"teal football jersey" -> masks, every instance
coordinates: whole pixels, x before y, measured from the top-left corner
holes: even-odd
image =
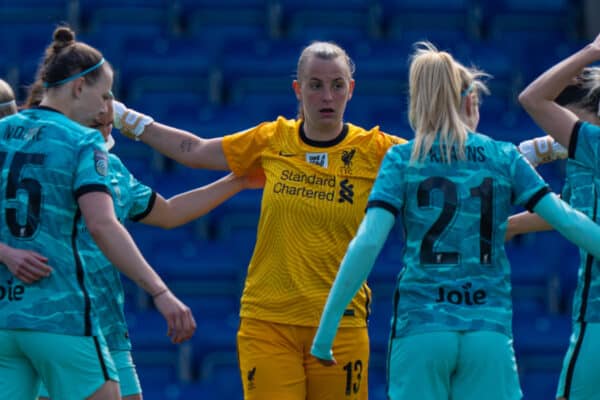
[[[119,272],[102,253],[87,230],[83,222],[79,227],[81,233],[78,245],[85,264],[90,291],[94,293],[94,310],[97,315],[100,326],[110,350],[130,350],[131,346],[124,311],[124,293]],[[137,221],[147,215],[153,207],[156,194],[147,186],[140,183],[127,169],[116,155],[109,154],[109,186],[113,199],[116,215],[123,224],[127,220]]]
[[[574,129],[569,148],[569,159],[567,163],[565,191],[563,189],[563,196],[573,208],[580,210],[596,222],[600,222],[598,214],[600,179],[600,147],[600,128],[592,124],[579,122]],[[594,322],[600,322],[600,263],[592,256],[584,251],[580,250],[580,264],[578,272],[578,281],[573,300],[573,319],[577,321]]]
[[[383,162],[369,199],[368,207],[382,207],[401,217],[405,239],[402,261],[403,265],[397,285],[393,332],[394,336],[436,331],[461,330],[489,330],[511,335],[512,305],[511,299],[510,268],[504,247],[504,240],[508,217],[515,203],[531,208],[550,190],[545,182],[512,144],[495,141],[484,135],[470,133],[466,142],[465,161],[454,158],[450,164],[442,162],[439,146],[436,142],[424,162],[410,163],[410,156],[414,142],[396,146],[389,150]]]
[[[80,195],[96,191],[108,192],[108,158],[103,139],[99,132],[76,123],[57,111],[46,108],[30,109],[0,120],[0,166],[2,166],[0,178],[0,240],[10,246],[35,251],[47,257],[53,271],[50,276],[32,284],[25,284],[14,277],[5,265],[0,265],[0,329],[26,329],[73,335],[96,335],[99,329],[92,308],[92,295],[86,283],[85,268],[77,250],[78,224],[82,218],[77,202]]]

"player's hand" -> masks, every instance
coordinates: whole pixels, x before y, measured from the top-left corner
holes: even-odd
[[[121,102],[113,100],[114,119],[114,127],[120,131],[123,135],[135,140],[139,140],[139,138],[143,133],[146,126],[154,122],[153,118],[149,116],[128,108]]]
[[[331,349],[325,351],[324,349],[330,347],[329,345],[325,346],[320,345],[315,343],[313,343],[310,354],[321,364],[328,367],[335,365],[337,365],[337,361],[333,355],[333,353]]]
[[[47,264],[48,260],[47,258],[33,251],[12,248],[7,246],[3,248],[2,261],[7,267],[12,274],[23,282],[29,284],[37,281],[50,275],[52,268]]]
[[[336,365],[337,365],[337,362],[335,358],[329,359],[324,359],[317,357],[313,355],[313,356],[318,362],[324,366],[329,367]]]
[[[156,307],[166,320],[168,325],[167,335],[170,337],[172,342],[177,344],[189,340],[194,334],[196,327],[196,323],[189,307],[187,306],[174,296],[169,289],[153,297],[153,300]]]
[[[540,164],[547,163],[559,159],[565,159],[568,155],[568,150],[558,143],[550,136],[545,136],[532,139],[521,142],[518,147],[520,151],[533,166],[537,166]]]

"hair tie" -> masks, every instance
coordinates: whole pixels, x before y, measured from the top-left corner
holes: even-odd
[[[16,108],[16,104],[15,100],[11,100],[9,101],[8,101],[0,103],[0,107],[4,107],[14,105]]]

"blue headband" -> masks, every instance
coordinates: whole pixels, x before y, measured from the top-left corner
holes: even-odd
[[[0,103],[0,107],[2,107],[14,105],[16,106],[16,104],[15,100],[11,100],[9,101]]]
[[[57,86],[66,83],[70,82],[87,74],[95,70],[104,64],[105,60],[103,57],[98,63],[70,77],[54,82],[43,82],[43,87],[46,88]]]
[[[474,82],[475,84],[474,80],[466,89],[461,92],[461,97],[464,97],[468,95],[474,88]]]

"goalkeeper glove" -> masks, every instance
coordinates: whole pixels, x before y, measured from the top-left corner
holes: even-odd
[[[518,147],[520,151],[530,163],[534,166],[541,164],[546,163],[559,159],[565,159],[568,155],[567,149],[558,143],[550,136],[545,136],[532,139],[521,142]]]
[[[142,135],[146,126],[154,122],[153,118],[149,116],[127,108],[123,103],[113,100],[114,116],[114,127],[118,129],[122,134],[139,142],[139,137]]]

